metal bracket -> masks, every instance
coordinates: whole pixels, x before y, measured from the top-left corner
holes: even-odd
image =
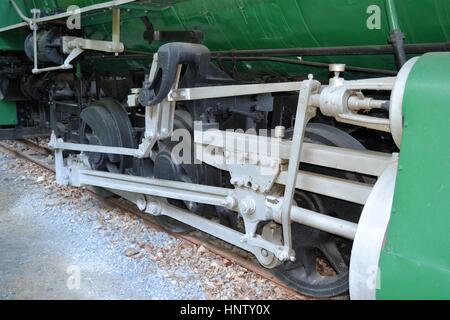
[[[164,139],[172,137],[174,122],[176,102],[170,101],[167,98],[160,103],[155,106],[147,106],[146,109],[145,122],[146,126],[145,131],[145,139],[151,139],[155,141]],[[179,65],[177,71],[174,84],[172,85],[174,90],[178,88],[181,75],[182,65]],[[154,61],[152,67],[152,71],[157,62]],[[154,77],[152,74],[149,76]]]
[[[38,9],[32,9],[31,12],[33,16],[32,18],[26,17],[20,9],[14,0],[9,0],[21,18],[29,27],[33,32],[33,54],[34,66],[32,72],[34,74],[53,71],[73,69],[73,65],[69,64],[86,50],[100,51],[118,54],[124,52],[124,45],[120,41],[120,9],[115,7],[112,9],[112,42],[103,41],[72,37],[62,37],[63,48],[63,52],[68,55],[63,64],[58,66],[39,69],[38,53],[37,34],[39,28],[37,23],[41,22],[40,17],[41,11]],[[133,1],[119,1],[118,4],[128,3]],[[98,5],[89,9],[94,10],[101,8]],[[118,1],[113,1],[108,4],[115,5]],[[103,6],[107,3],[101,5]]]
[[[75,13],[82,14],[94,11],[106,9],[116,7],[137,1],[138,0],[114,0],[95,4],[83,7],[75,11],[77,12]],[[24,27],[29,26],[32,19],[26,17],[17,5],[14,0],[9,0],[22,20],[25,21],[19,23],[2,28],[0,28],[0,33]],[[46,23],[51,21],[63,19],[71,17],[75,12],[68,10],[67,12],[59,13],[58,14],[41,17],[34,19],[34,23],[37,24]]]

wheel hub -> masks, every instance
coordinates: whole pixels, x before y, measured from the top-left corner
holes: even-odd
[[[179,166],[174,163],[170,154],[168,151],[163,151],[158,154],[155,160],[154,169],[155,174],[155,178],[159,179],[168,180],[177,180],[178,174],[180,170]]]

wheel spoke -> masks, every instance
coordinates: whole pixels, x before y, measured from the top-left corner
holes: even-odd
[[[179,181],[181,182],[188,183],[192,183],[192,179],[184,172],[180,172],[178,178]]]
[[[297,261],[293,263],[291,262],[287,263],[285,267],[284,268],[285,271],[288,272],[296,269],[302,266],[303,266],[303,262],[298,260],[297,258]]]
[[[317,255],[315,248],[307,248],[302,252],[305,254],[302,254],[302,259],[303,265],[305,269],[306,277],[309,278],[316,275],[317,273],[316,267]]]
[[[121,172],[117,165],[110,162],[107,162],[107,170],[112,173],[121,173]]]
[[[341,274],[348,271],[348,265],[345,260],[342,254],[339,250],[335,242],[331,241],[327,241],[329,242],[323,243],[320,247],[320,249],[326,257],[328,261],[338,274]]]
[[[90,144],[94,136],[94,134],[90,133],[86,133],[85,136],[86,139]]]

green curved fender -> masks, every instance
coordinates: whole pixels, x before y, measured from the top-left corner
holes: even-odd
[[[393,208],[385,245],[381,255],[380,265],[381,275],[380,282],[381,286],[377,292],[377,299],[450,299],[450,53],[427,54],[420,58],[413,68],[407,82],[403,105],[404,121],[404,132]]]

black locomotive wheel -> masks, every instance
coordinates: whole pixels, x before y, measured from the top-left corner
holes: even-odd
[[[336,296],[345,293],[348,289],[349,263],[350,258],[351,242],[329,234],[316,229],[297,224],[292,224],[292,233],[293,249],[295,250],[297,259],[295,263],[289,262],[279,266],[273,270],[275,275],[291,287],[303,294],[314,297],[322,298]],[[300,192],[297,192],[295,199],[300,206],[323,213],[322,202],[317,196]]]
[[[155,160],[154,166],[155,178],[166,180],[187,182],[192,183],[192,179],[186,173],[182,166],[175,164],[172,158],[171,149],[168,144],[160,143],[160,150]],[[160,224],[172,232],[177,233],[184,233],[193,230],[193,228],[170,217],[164,216],[157,216],[156,218]],[[179,200],[167,199],[167,203],[183,209],[193,210],[195,205],[194,203],[189,203]]]
[[[80,136],[81,143],[93,145],[97,145],[128,148],[135,148],[133,133],[133,129],[127,113],[121,104],[112,99],[103,99],[93,103],[82,111],[80,116],[82,121],[81,125]],[[105,170],[116,173],[124,173],[126,169],[132,165],[132,160],[128,157],[118,155],[97,153],[87,153],[91,167],[96,170]]]
[[[316,229],[298,224],[292,224],[292,240],[297,259],[294,263],[288,262],[273,269],[273,273],[284,282],[301,293],[313,297],[323,298],[337,296],[348,291],[349,281],[349,264],[351,252],[352,242]],[[309,124],[305,136],[305,140],[314,143],[360,150],[365,148],[359,142],[348,134],[334,127],[322,124]],[[350,204],[342,203],[337,204],[329,199],[325,199],[314,194],[297,191],[294,199],[300,207],[330,215],[337,216],[335,212],[340,211],[344,208],[348,211],[352,211],[352,216],[358,216],[361,211],[361,207]],[[367,178],[351,173],[333,173],[337,176],[341,175],[354,180],[363,181]]]
[[[175,115],[174,124],[174,131],[180,133],[182,137],[181,141],[172,141],[168,139],[158,142],[158,148],[156,152],[156,156],[151,160],[140,161],[136,166],[138,175],[164,180],[177,181],[194,184],[199,184],[216,186],[219,182],[220,172],[216,169],[205,164],[196,164],[195,161],[194,145],[192,141],[193,134],[193,130],[192,126],[193,122],[190,114],[183,110],[177,110]],[[214,207],[201,204],[189,201],[184,201],[172,199],[165,200],[170,204],[177,207],[205,217],[210,217],[217,213]],[[166,216],[157,216],[156,218],[160,224],[170,231],[176,233],[184,233],[193,230],[193,228],[176,220]],[[186,143],[185,147],[180,154],[177,148],[181,142]],[[190,155],[184,155],[183,152],[190,152]]]

